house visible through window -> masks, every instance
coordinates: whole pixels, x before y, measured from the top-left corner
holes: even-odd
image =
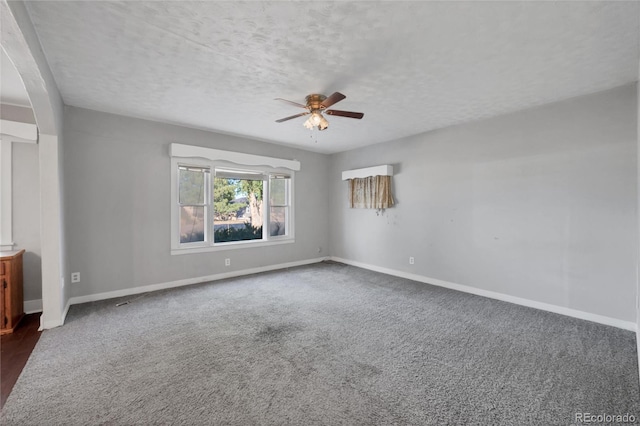
[[[198,251],[208,248],[229,247],[238,244],[265,244],[293,240],[292,184],[293,173],[282,169],[254,166],[238,166],[218,161],[205,161],[198,159],[185,159],[173,158],[173,165],[177,183],[177,190],[174,196],[176,214],[171,215],[180,223],[175,227],[177,234],[172,245],[174,250],[191,249]]]

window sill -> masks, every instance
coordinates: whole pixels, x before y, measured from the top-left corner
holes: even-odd
[[[255,248],[294,243],[295,239],[291,238],[289,239],[284,239],[268,241],[261,241],[257,242],[251,241],[243,241],[224,243],[219,243],[213,246],[208,246],[185,248],[171,249],[171,255],[181,255],[198,253],[222,251],[237,249]]]

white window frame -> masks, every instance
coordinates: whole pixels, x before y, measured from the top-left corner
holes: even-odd
[[[178,227],[177,232],[178,243],[180,247],[185,249],[194,248],[206,247],[206,243],[210,237],[211,230],[208,228],[208,224],[212,215],[211,176],[214,171],[206,162],[195,160],[189,161],[181,161],[176,164],[174,175],[175,175],[176,184],[171,186],[174,187],[176,195],[177,215],[178,215],[177,222]],[[204,241],[198,242],[181,243],[179,240],[180,236],[180,209],[182,205],[179,200],[179,167],[181,166],[199,168],[205,168],[209,169],[209,172],[205,174],[204,189],[205,192],[204,197]]]
[[[295,160],[287,160],[186,145],[178,144],[171,144],[171,247],[171,255],[177,255],[245,248],[261,247],[295,242],[294,184],[295,180],[294,171],[300,170],[300,163]],[[213,186],[216,168],[230,169],[239,171],[258,172],[265,181],[263,193],[263,238],[259,240],[252,240],[217,243],[213,241],[214,218],[213,205]],[[210,193],[207,197],[208,205],[205,209],[206,222],[205,242],[180,243],[180,217],[178,166],[209,167],[208,177],[209,181],[205,186]],[[287,234],[279,236],[270,236],[270,207],[269,192],[271,175],[289,175],[288,207]]]
[[[38,143],[38,132],[36,124],[17,122],[0,119],[0,210],[0,251],[12,250],[14,245],[12,229],[13,222],[12,213],[12,206],[13,196],[12,191],[13,185],[12,181],[13,143]]]
[[[292,197],[294,181],[292,173],[288,173],[289,185],[286,196],[286,202],[288,203],[282,206],[278,205],[274,207],[287,207],[288,209],[285,215],[285,228],[287,233],[285,235],[275,236],[269,236],[269,240],[283,240],[289,238],[289,234],[293,232],[293,216],[292,212],[293,206],[293,197]],[[266,195],[270,197],[271,185],[271,179],[283,174],[277,173],[270,173],[267,177],[265,188],[267,188]],[[269,204],[266,209],[266,224],[269,226],[265,233],[270,234],[271,230],[270,228],[271,220],[271,207],[270,198],[269,197]]]

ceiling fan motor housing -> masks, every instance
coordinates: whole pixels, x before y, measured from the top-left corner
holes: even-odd
[[[321,103],[327,98],[326,96],[319,94],[311,94],[307,96],[306,95],[306,100],[307,108],[311,110],[311,111],[323,109],[325,108]]]

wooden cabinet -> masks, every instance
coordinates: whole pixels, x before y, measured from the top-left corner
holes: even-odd
[[[23,265],[22,258],[25,250],[15,251],[0,252],[0,334],[7,334],[13,332],[24,315],[23,302]]]

